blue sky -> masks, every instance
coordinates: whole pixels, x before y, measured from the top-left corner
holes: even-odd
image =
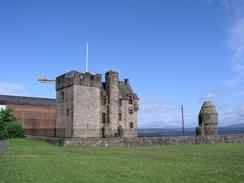
[[[0,94],[6,94],[43,97],[55,97],[55,90],[53,84],[45,85],[37,82],[36,77],[44,75],[52,79],[69,70],[85,71],[85,44],[89,41],[89,71],[93,73],[104,73],[111,69],[119,72],[121,80],[128,77],[132,86],[139,96],[141,105],[138,122],[140,127],[180,127],[180,105],[183,104],[185,109],[186,127],[193,127],[197,126],[197,115],[204,100],[212,100],[215,104],[219,113],[219,125],[223,126],[236,123],[244,123],[244,88],[243,84],[244,76],[244,4],[242,0],[131,0],[68,0],[41,0],[37,1],[31,0],[0,0]]]

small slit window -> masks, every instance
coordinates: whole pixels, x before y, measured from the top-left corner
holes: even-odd
[[[64,102],[64,91],[61,91],[60,96],[61,103],[62,102]]]
[[[129,99],[129,104],[133,104],[133,98],[130,94]]]
[[[133,108],[129,108],[129,114],[133,114],[134,113]]]
[[[66,111],[66,116],[69,116],[70,112],[69,108],[67,108]]]
[[[119,99],[119,106],[122,106],[122,99]]]
[[[123,120],[122,119],[122,113],[120,111],[119,116],[119,121]]]
[[[106,122],[106,113],[102,113],[102,123],[105,124]]]
[[[131,129],[134,128],[134,125],[132,121],[130,124],[130,127]]]
[[[107,100],[106,97],[103,97],[103,105],[106,105],[107,104]]]

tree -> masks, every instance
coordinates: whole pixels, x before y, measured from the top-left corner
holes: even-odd
[[[13,109],[9,108],[7,108],[5,109],[0,111],[0,139],[6,139],[11,138],[24,137],[24,129],[20,126],[22,125],[18,124],[16,119],[14,115],[13,114]]]

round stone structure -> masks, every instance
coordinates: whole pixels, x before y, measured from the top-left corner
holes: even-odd
[[[204,136],[205,135],[217,135],[218,118],[218,114],[214,105],[211,101],[205,101],[202,106],[198,116],[198,126],[196,129],[196,135]]]

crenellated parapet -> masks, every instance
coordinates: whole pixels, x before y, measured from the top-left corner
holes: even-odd
[[[119,80],[119,73],[114,71],[110,71],[105,74],[105,82],[102,82],[102,74],[92,74],[87,72],[83,73],[76,71],[71,71],[56,78],[57,104],[56,108],[57,110],[57,119],[56,126],[61,129],[65,129],[64,137],[115,137],[133,137],[137,136],[137,112],[139,109],[139,99],[130,86],[129,79],[122,81]]]
[[[56,90],[59,90],[64,88],[69,87],[73,85],[81,85],[91,87],[99,87],[99,89],[102,85],[102,75],[98,74],[92,74],[87,72],[85,73],[81,73],[77,71],[71,71],[69,72],[64,74],[56,78]]]

